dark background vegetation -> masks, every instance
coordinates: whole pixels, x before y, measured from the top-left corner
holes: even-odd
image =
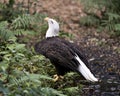
[[[91,65],[90,66],[91,70],[95,73],[98,78],[103,79],[107,78],[111,80],[108,76],[112,74],[118,77],[115,77],[116,82],[119,81],[120,69],[120,64],[119,66],[120,58],[120,10],[120,0],[49,0],[1,0],[0,7],[0,96],[74,96],[72,95],[79,96],[85,96],[82,94],[87,94],[83,90],[84,86],[89,83],[81,79],[79,75],[75,73],[69,73],[65,75],[64,79],[54,83],[52,80],[52,76],[56,73],[54,67],[49,60],[42,56],[35,53],[33,47],[36,42],[42,40],[44,36],[47,29],[47,23],[44,22],[44,17],[49,16],[55,19],[60,22],[61,29],[60,32],[60,36],[68,40],[71,40],[77,43],[83,50],[89,61]],[[118,90],[116,87],[116,92],[120,91],[118,85]],[[117,96],[120,93],[115,93],[116,94],[111,96]]]

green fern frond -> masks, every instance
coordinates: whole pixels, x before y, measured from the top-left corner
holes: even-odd
[[[42,22],[41,23],[43,22],[43,17],[44,19],[45,15],[37,14],[33,15],[27,14],[22,14],[24,15],[19,15],[17,19],[16,17],[15,21],[14,19],[12,23],[12,28],[15,29],[27,29],[31,27],[31,25],[33,25],[38,22]]]
[[[42,82],[39,80],[44,79],[51,80],[53,79],[49,77],[44,75],[38,74],[26,74],[26,76],[22,76],[20,79],[14,78],[11,80],[11,85],[9,86],[18,85],[22,83],[25,83],[29,81],[30,83],[30,81],[35,83],[40,84]]]
[[[67,38],[71,40],[75,37],[74,36],[73,34],[61,31],[59,35],[61,36],[59,37]]]
[[[105,4],[107,4],[107,1],[105,0],[98,0],[100,1],[92,0],[80,0],[81,2],[85,7],[84,6],[84,11],[92,13],[94,13],[95,9],[101,10],[104,6],[105,8]]]
[[[30,27],[30,25],[33,21],[33,17],[32,17],[28,14],[24,14],[20,16],[18,16],[18,19],[17,17],[14,21],[13,19],[12,26],[12,28],[15,29],[23,29],[21,28],[25,29]]]
[[[23,29],[17,29],[13,31],[14,33],[14,35],[19,36],[23,35],[25,30]]]
[[[36,34],[37,32],[37,31],[41,33],[46,31],[43,31],[47,29],[47,27],[48,26],[44,25],[43,20],[45,19],[42,19],[46,16],[45,15],[37,14],[32,15],[28,14],[24,14],[19,16],[17,17],[19,18],[14,19],[10,27],[11,29],[12,30],[13,30],[14,35],[18,36],[25,35],[28,33],[29,34]]]
[[[0,3],[0,9],[6,8],[6,4],[2,3]]]
[[[63,94],[62,95],[61,91],[58,91],[52,88],[46,87],[38,87],[36,88],[29,88],[27,92],[26,96],[68,96]]]
[[[102,20],[102,21],[101,25],[104,26],[106,26],[107,30],[112,31],[116,30],[115,29],[116,23],[119,24],[120,16],[120,15],[119,15],[115,13],[106,13],[106,15],[108,18],[106,20],[106,18]]]
[[[7,40],[15,36],[14,35],[12,32],[13,31],[11,31],[7,28],[8,24],[6,21],[4,22],[0,22],[0,38],[5,39],[3,40]]]
[[[115,29],[116,31],[120,31],[120,22],[119,24],[115,24]]]
[[[106,16],[107,14],[108,18],[109,21],[116,20],[120,19],[120,15],[115,13],[107,13]]]
[[[44,19],[42,18],[48,17],[44,14],[37,14],[37,13],[33,15],[33,17],[35,22],[39,22],[43,23],[44,21]]]
[[[94,17],[95,16],[87,15],[89,16],[82,17],[80,20],[80,24],[87,26],[97,26],[99,23],[100,22],[98,18]]]

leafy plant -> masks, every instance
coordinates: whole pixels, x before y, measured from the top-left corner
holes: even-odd
[[[8,25],[9,24],[5,21],[1,22],[0,23],[0,38],[7,40],[13,37],[14,37],[14,36],[11,30],[9,30]]]
[[[106,21],[106,19],[104,20],[103,18],[102,23],[101,25],[107,27],[105,28],[113,34],[114,34],[115,34],[119,36],[120,34],[120,26],[118,25],[120,25],[119,21],[120,19],[120,15],[111,13],[108,13],[106,14],[108,18]],[[114,33],[114,32],[115,32],[116,33]]]
[[[48,87],[44,87],[40,88],[42,87],[36,87],[38,88],[32,87],[34,88],[31,88],[27,90],[25,90],[24,95],[27,96],[68,96],[63,94],[62,95],[61,91],[57,91],[54,89]]]
[[[31,15],[27,14],[23,14],[22,16],[18,16],[15,20],[13,20],[12,24],[12,28],[15,29],[23,29],[21,28],[25,29],[30,28],[30,25],[33,21],[33,19]]]
[[[72,40],[74,38],[73,34],[72,34],[65,32],[61,31],[60,34],[61,37],[66,38]]]
[[[80,20],[80,24],[83,25],[88,26],[92,26],[97,27],[98,26],[100,22],[99,19],[91,15],[87,15],[89,16],[82,17]]]
[[[120,35],[120,31],[118,25],[119,27],[120,21],[119,23],[120,17],[120,11],[119,13],[120,7],[119,8],[120,1],[118,0],[98,0],[100,1],[92,0],[79,0],[84,4],[85,8],[84,6],[84,12],[85,12],[87,16],[86,17],[82,17],[80,20],[80,22],[82,25],[95,26],[96,28],[96,24],[98,28],[102,26],[103,28],[101,29],[106,30],[106,28],[108,32],[113,33],[110,35],[114,35],[113,34],[118,36]]]
[[[25,44],[20,44],[16,42],[11,41],[11,43],[6,43],[2,44],[1,48],[0,49],[0,77],[1,75],[0,81],[2,85],[1,87],[0,85],[0,89],[3,95],[7,95],[11,96],[16,95],[24,96],[22,95],[30,96],[34,96],[34,94],[44,96],[45,94],[49,94],[54,96],[58,95],[59,96],[65,96],[61,94],[63,93],[59,93],[59,91],[54,90],[56,89],[49,88],[49,86],[45,87],[42,86],[47,84],[46,80],[53,80],[47,75],[46,71],[45,73],[42,66],[44,66],[45,62],[47,62],[43,56],[39,55],[35,55],[34,52],[34,51],[26,49]],[[38,69],[38,63],[40,67]],[[43,80],[46,79],[45,81]]]

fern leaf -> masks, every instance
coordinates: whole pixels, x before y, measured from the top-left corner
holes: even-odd
[[[58,91],[52,88],[46,87],[39,87],[35,88],[29,88],[28,91],[29,94],[26,96],[68,96],[63,94],[62,95],[61,91]]]
[[[120,24],[115,24],[115,30],[120,31]]]
[[[22,83],[28,82],[29,81],[40,84],[41,83],[40,79],[44,79],[51,80],[53,79],[49,77],[44,75],[38,74],[28,74],[25,76],[20,77],[22,78],[16,79],[18,78],[14,78],[11,80],[11,84],[8,86],[10,87],[14,85],[18,85]]]
[[[17,17],[14,21],[13,19],[12,26],[13,29],[17,29],[24,28],[25,29],[29,27],[31,23],[31,21],[33,18],[33,17],[27,14],[22,14],[24,15],[18,16],[18,19]]]
[[[14,35],[11,30],[10,30],[7,28],[8,24],[7,22],[1,22],[0,25],[0,37],[5,40],[9,40],[10,38],[14,37]]]

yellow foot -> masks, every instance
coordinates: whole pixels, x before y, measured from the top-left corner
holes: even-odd
[[[59,77],[57,74],[52,77],[54,78],[53,81],[55,82],[59,80],[59,79],[63,79],[64,77],[60,75]]]

